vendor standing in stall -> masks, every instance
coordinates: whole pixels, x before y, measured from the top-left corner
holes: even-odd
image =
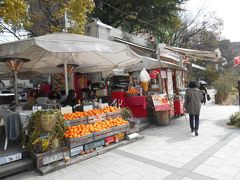
[[[93,102],[93,101],[97,101],[96,91],[95,90],[91,90],[88,95],[87,100]]]
[[[68,106],[66,105],[72,106],[73,112],[74,110],[74,105],[75,107],[77,103],[76,94],[75,90],[71,89],[70,88],[68,95],[66,99],[62,104],[64,106]]]

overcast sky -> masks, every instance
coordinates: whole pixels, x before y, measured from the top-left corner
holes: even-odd
[[[186,7],[187,7],[188,11],[191,11],[192,13],[197,12],[197,10],[201,9],[201,7],[205,8],[205,11],[209,11],[210,12],[215,11],[217,16],[218,17],[224,20],[224,26],[222,35],[227,39],[229,39],[233,42],[234,41],[240,41],[240,0],[226,0],[228,1],[220,0],[189,0]]]

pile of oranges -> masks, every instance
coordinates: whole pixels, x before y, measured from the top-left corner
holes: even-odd
[[[93,123],[94,124],[81,124],[77,126],[71,126],[67,127],[67,131],[64,133],[64,137],[67,138],[76,138],[87,135],[94,132],[99,132],[108,129],[112,127],[120,126],[123,125],[128,124],[128,121],[127,121],[120,117],[115,118],[111,119],[110,119]]]
[[[110,112],[114,112],[118,111],[118,108],[117,107],[107,106],[107,107],[102,108],[104,109],[94,109],[82,112],[67,113],[63,115],[65,120],[72,120],[84,117],[93,116],[94,116]]]
[[[138,94],[139,93],[138,89],[137,89],[134,87],[129,87],[127,92],[125,93],[132,94]]]

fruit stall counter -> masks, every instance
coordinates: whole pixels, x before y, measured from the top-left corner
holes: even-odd
[[[82,112],[67,113],[61,114],[60,110],[37,111],[31,115],[27,129],[29,133],[24,136],[24,144],[28,151],[32,154],[37,170],[42,173],[50,163],[54,168],[54,163],[61,161],[69,161],[69,157],[91,153],[112,143],[117,143],[121,140],[125,139],[125,135],[129,133],[130,129],[129,121],[122,118],[120,109],[116,107],[108,106],[101,109],[93,109]]]
[[[147,97],[145,96],[127,96],[126,95],[125,100],[126,107],[129,107],[132,111],[135,117],[147,117]]]

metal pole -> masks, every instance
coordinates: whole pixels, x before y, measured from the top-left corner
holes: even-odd
[[[67,61],[65,58],[64,63],[64,71],[65,83],[65,87],[66,97],[68,94],[68,88],[69,90],[68,85],[68,80],[67,67]]]
[[[18,98],[18,91],[17,78],[17,71],[15,71],[13,72],[14,76],[14,86],[15,98],[15,102],[17,106],[19,105]]]

